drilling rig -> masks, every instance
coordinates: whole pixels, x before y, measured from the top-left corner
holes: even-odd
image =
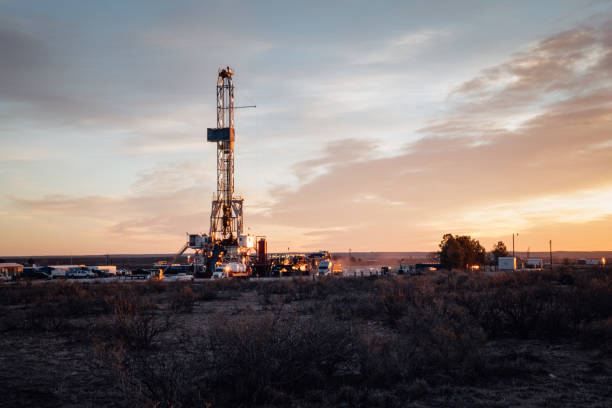
[[[217,82],[217,127],[207,129],[207,141],[217,144],[217,194],[213,196],[210,220],[210,235],[212,242],[231,247],[236,247],[238,238],[243,232],[243,205],[244,199],[240,197],[234,197],[234,145],[235,141],[234,118],[234,86],[232,80],[233,71],[228,67],[219,70]]]
[[[209,234],[188,234],[188,239],[184,246],[178,252],[174,259],[181,255],[188,249],[195,250],[192,263],[194,270],[206,268],[210,273],[217,264],[233,262],[248,264],[254,259],[255,251],[255,237],[244,233],[243,207],[244,199],[240,196],[234,196],[234,147],[235,143],[234,110],[238,108],[255,107],[255,106],[234,107],[234,85],[232,79],[234,72],[229,66],[218,70],[216,91],[217,105],[217,128],[207,128],[207,142],[215,143],[217,148],[217,182],[216,191],[213,195],[211,209]],[[261,258],[260,247],[266,248],[266,242],[264,237],[257,237],[258,259]]]

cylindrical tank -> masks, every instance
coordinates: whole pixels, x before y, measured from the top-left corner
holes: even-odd
[[[225,271],[227,272],[228,276],[232,276],[234,274],[242,274],[246,272],[246,265],[242,263],[227,263],[225,267]]]
[[[267,243],[265,238],[260,238],[258,241],[257,247],[258,261],[259,264],[266,264],[267,260]]]

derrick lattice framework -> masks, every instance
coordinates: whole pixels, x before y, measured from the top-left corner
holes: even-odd
[[[213,197],[210,222],[210,235],[212,242],[228,246],[237,246],[238,235],[243,235],[243,197],[234,197],[234,144],[235,140],[234,121],[234,86],[232,81],[233,71],[230,67],[219,69],[217,84],[217,128],[209,128],[207,134],[207,141],[217,143],[217,191]]]

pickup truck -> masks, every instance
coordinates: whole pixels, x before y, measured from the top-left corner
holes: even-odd
[[[83,267],[79,268],[74,268],[70,269],[66,274],[66,277],[70,279],[71,278],[92,278],[96,277],[96,274],[91,270],[87,268],[81,268]]]
[[[335,264],[330,261],[321,261],[319,264],[318,270],[318,274],[319,276],[323,276],[341,274],[343,272],[341,264]]]

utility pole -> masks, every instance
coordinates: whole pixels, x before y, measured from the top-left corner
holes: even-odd
[[[512,245],[513,250],[512,252],[514,258],[515,256],[515,234],[517,238],[519,235],[519,233],[513,233],[512,238]]]
[[[549,240],[549,251],[550,259],[551,271],[553,266],[552,249],[552,240]]]

